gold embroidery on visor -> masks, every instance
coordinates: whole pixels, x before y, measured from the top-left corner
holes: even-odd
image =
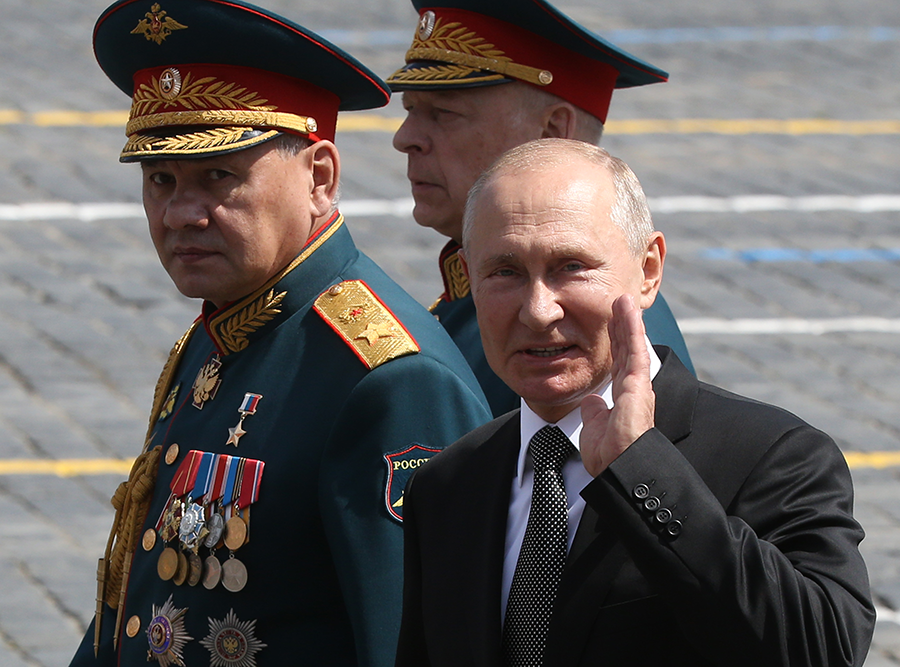
[[[431,31],[418,31],[411,47],[406,54],[406,62],[423,61],[436,61],[448,64],[397,71],[388,79],[388,83],[415,81],[429,82],[438,79],[462,79],[478,71],[487,71],[521,80],[536,85],[548,85],[554,78],[550,71],[515,63],[499,49],[458,22],[443,23],[438,18]],[[489,76],[474,80],[490,80],[498,77]],[[427,36],[422,40],[421,35]]]

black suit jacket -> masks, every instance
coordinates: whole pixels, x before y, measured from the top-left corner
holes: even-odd
[[[665,347],[656,349],[664,363],[653,384],[657,395],[656,424],[581,492],[587,503],[561,582],[548,639],[545,665],[708,665],[768,667],[783,665],[819,667],[863,664],[875,625],[864,564],[857,547],[864,533],[852,516],[852,485],[844,457],[830,438],[790,413],[698,382]],[[410,481],[405,494],[405,602],[396,667],[492,667],[501,665],[501,579],[509,498],[519,444],[519,414],[516,410],[470,433],[419,470]],[[658,497],[661,516],[644,508],[644,496]]]

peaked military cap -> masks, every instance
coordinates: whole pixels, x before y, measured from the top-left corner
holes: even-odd
[[[406,65],[388,78],[387,82],[394,91],[413,90],[439,90],[501,84],[520,79],[570,102],[605,122],[614,89],[667,81],[668,73],[638,59],[581,26],[543,0],[443,0],[440,5],[421,0],[412,0],[420,16],[412,45],[406,55]]]
[[[236,0],[120,0],[103,12],[94,28],[94,51],[101,68],[120,89],[133,98],[126,133],[128,140],[119,160],[128,162],[151,158],[179,158],[202,157],[244,149],[288,132],[316,139],[334,139],[338,111],[383,107],[391,95],[385,83],[350,55],[300,25],[261,8]]]

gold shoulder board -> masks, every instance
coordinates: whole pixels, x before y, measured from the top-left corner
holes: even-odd
[[[394,315],[378,298],[363,281],[353,280],[336,284],[318,297],[313,308],[351,348],[369,370],[397,357],[418,353],[421,349],[415,340]]]

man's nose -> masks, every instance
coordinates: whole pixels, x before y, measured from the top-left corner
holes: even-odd
[[[564,311],[560,303],[558,294],[542,280],[534,280],[528,284],[519,313],[519,320],[533,331],[543,331],[563,317]]]
[[[431,143],[427,135],[423,130],[420,122],[415,119],[412,115],[408,115],[396,132],[393,138],[393,147],[400,152],[409,154],[414,152],[425,153],[431,150]]]
[[[191,189],[176,187],[172,197],[167,203],[163,221],[166,227],[175,230],[191,227],[205,228],[209,223],[209,211],[202,197]]]

